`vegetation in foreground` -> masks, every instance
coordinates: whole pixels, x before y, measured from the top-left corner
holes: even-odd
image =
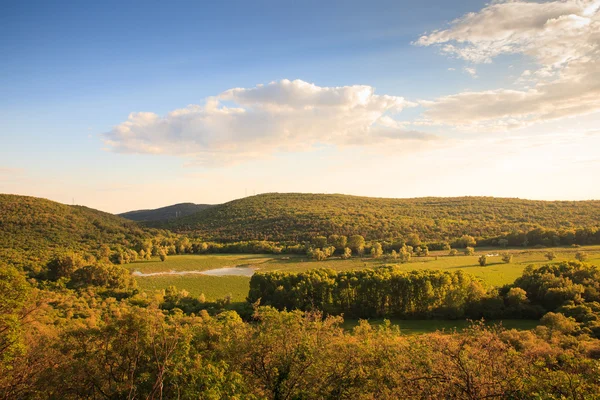
[[[269,307],[256,307],[246,323],[233,311],[185,313],[178,308],[165,309],[164,304],[174,300],[172,293],[153,298],[137,294],[128,286],[107,283],[70,289],[59,282],[32,286],[14,268],[2,267],[0,296],[0,345],[0,398],[113,399],[117,398],[212,399],[230,398],[259,399],[308,399],[485,398],[594,398],[600,391],[598,375],[600,344],[576,319],[582,313],[570,318],[561,313],[548,313],[541,319],[541,325],[532,331],[507,330],[476,324],[460,332],[403,336],[398,329],[385,322],[374,327],[362,321],[350,332],[343,330],[341,317],[325,317],[318,312],[277,311]]]

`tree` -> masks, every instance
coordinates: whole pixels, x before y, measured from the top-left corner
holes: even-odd
[[[450,256],[454,256],[458,255],[458,250],[456,249],[451,249],[449,253]]]
[[[575,258],[579,261],[583,262],[587,260],[588,259],[588,255],[586,252],[582,251],[578,251],[575,255]]]
[[[480,265],[481,266],[485,266],[487,263],[487,256],[484,254],[479,257],[478,261]]]
[[[307,252],[307,254],[310,258],[318,261],[322,261],[326,259],[328,257],[326,253],[320,249],[318,248],[310,248]]]
[[[464,251],[464,255],[469,256],[471,256],[475,254],[475,252],[473,247],[466,247]]]
[[[550,252],[545,253],[545,257],[550,261],[554,260],[556,258],[556,254],[552,251],[548,251]]]
[[[327,238],[324,236],[317,236],[312,239],[312,243],[314,247],[319,248],[325,248],[327,245]]]
[[[85,264],[85,260],[79,254],[75,253],[66,254],[58,255],[54,256],[52,260],[47,264],[48,274],[50,279],[55,280],[65,277],[68,278],[74,272]]]
[[[328,243],[336,248],[336,250],[343,251],[347,244],[347,237],[343,235],[337,235],[333,234],[328,237]]]
[[[508,292],[506,295],[506,299],[509,306],[516,307],[528,303],[527,295],[526,291],[521,288],[513,287]]]
[[[23,345],[23,336],[21,330],[22,310],[27,300],[29,294],[30,288],[23,275],[14,268],[0,263],[0,372],[4,371],[4,363],[7,363],[24,350]]]
[[[165,251],[164,250],[160,250],[159,255],[161,261],[163,262],[167,260],[167,255]]]
[[[475,247],[476,245],[476,241],[474,237],[464,234],[466,235],[462,235],[460,239],[458,239],[456,243],[457,243],[459,247]]]
[[[503,262],[507,263],[511,263],[513,258],[513,255],[507,252],[502,254],[502,258]]]
[[[498,245],[504,248],[506,248],[508,244],[508,240],[503,238],[504,239],[499,239],[498,241]]]
[[[400,250],[398,256],[400,262],[403,263],[409,262],[411,258],[411,253],[406,245],[404,245]]]
[[[359,255],[362,255],[364,251],[365,240],[363,236],[359,235],[353,235],[348,238],[348,247],[355,253]]]
[[[380,258],[383,253],[382,245],[379,243],[377,242],[373,244],[371,248],[371,256],[374,258]]]
[[[351,258],[352,254],[352,250],[350,248],[346,247],[345,246],[344,251],[341,257],[343,258],[341,259],[347,259]]]
[[[408,235],[408,237],[406,243],[407,244],[411,246],[416,247],[421,245],[421,240],[418,234],[414,233],[412,233]]]

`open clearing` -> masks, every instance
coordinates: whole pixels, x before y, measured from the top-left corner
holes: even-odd
[[[549,263],[544,254],[552,250],[558,257],[551,263],[556,263],[567,260],[573,260],[577,251],[586,251],[589,256],[588,262],[600,266],[600,246],[587,246],[579,248],[518,249],[500,250],[496,248],[478,248],[474,256],[447,256],[448,251],[433,251],[429,257],[413,257],[409,263],[397,265],[402,269],[408,271],[425,269],[448,270],[454,271],[459,269],[479,277],[489,285],[498,286],[511,283],[520,275],[525,267],[530,264],[539,265]],[[304,256],[285,255],[221,254],[208,255],[181,255],[169,256],[164,263],[157,258],[147,261],[139,261],[126,265],[130,270],[142,273],[152,273],[176,271],[204,271],[217,268],[232,267],[251,267],[261,271],[299,272],[317,268],[329,268],[337,271],[370,268],[385,265],[394,264],[394,260],[363,258],[355,257],[348,260],[333,258],[323,261],[313,261]],[[143,290],[152,292],[166,288],[172,285],[187,291],[193,296],[204,294],[207,300],[211,301],[231,295],[233,301],[245,301],[248,291],[250,278],[246,276],[210,276],[198,274],[187,274],[183,275],[163,275],[143,277],[135,277]],[[506,250],[514,256],[511,264],[504,264],[499,256],[488,257],[488,265],[482,268],[478,263],[478,259],[481,254],[498,254]]]

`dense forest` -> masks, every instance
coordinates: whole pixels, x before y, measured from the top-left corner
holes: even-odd
[[[480,197],[395,199],[321,194],[282,194],[272,193],[249,197],[214,206],[185,217],[165,222],[151,222],[148,226],[172,229],[181,233],[195,234],[208,240],[221,241],[262,240],[300,242],[318,236],[328,236],[334,234],[349,236],[361,235],[367,240],[390,240],[405,238],[412,234],[418,234],[424,242],[450,241],[467,234],[479,239],[493,239],[511,234],[516,235],[539,228],[552,231],[550,238],[561,233],[566,234],[576,228],[593,228],[592,237],[597,231],[596,227],[600,226],[600,201],[538,201],[504,198]]]

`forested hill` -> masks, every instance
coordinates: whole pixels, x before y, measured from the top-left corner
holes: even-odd
[[[71,206],[44,199],[24,196],[0,194],[0,257],[14,263],[28,263],[43,262],[56,250],[82,250],[96,252],[102,244],[114,248],[120,246],[129,247],[138,240],[153,236],[151,232],[133,222],[111,214],[81,206]]]
[[[513,231],[526,231],[539,227],[559,230],[577,227],[600,227],[600,201],[535,201],[510,198],[476,197],[394,199],[322,194],[289,194],[270,193],[245,198],[214,206],[191,215],[152,226],[168,228],[180,232],[195,232],[207,239],[218,240],[256,240],[293,241],[309,239],[318,235],[340,234],[349,236],[355,234],[363,235],[367,239],[386,239],[404,237],[411,233],[417,233],[424,241],[451,240],[465,234],[480,238],[488,238]]]
[[[140,222],[161,221],[187,216],[211,207],[211,205],[203,204],[183,203],[173,205],[154,209],[138,210],[126,212],[118,215],[127,219]]]

